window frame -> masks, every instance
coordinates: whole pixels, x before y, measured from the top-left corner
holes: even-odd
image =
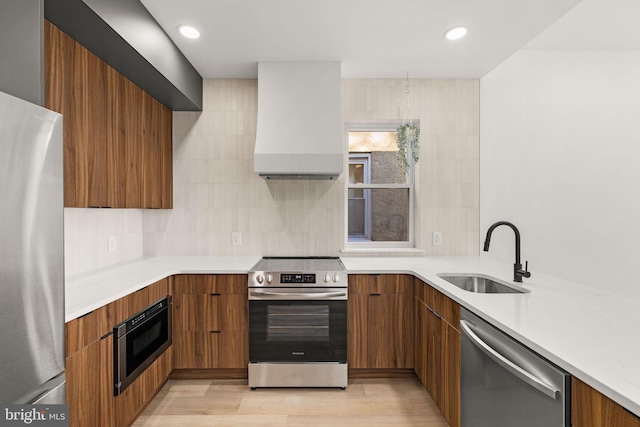
[[[349,158],[348,165],[350,166],[354,164],[361,164],[364,168],[364,177],[365,183],[370,183],[371,175],[371,167],[372,161],[370,153],[355,153],[353,154],[349,153]],[[371,190],[367,189],[362,190],[365,207],[364,208],[365,217],[364,222],[364,238],[370,238],[371,234]],[[349,189],[353,189],[354,184],[350,184],[347,191],[347,204],[350,199],[349,196]],[[347,207],[347,232],[348,230],[348,205]]]
[[[406,174],[406,183],[402,184],[350,184],[348,175],[345,180],[344,211],[344,247],[346,251],[353,250],[382,249],[410,249],[415,248],[415,166],[410,146],[408,147],[409,167]],[[360,189],[364,190],[381,189],[407,189],[409,192],[408,200],[409,198],[408,214],[409,218],[407,241],[370,241],[366,242],[358,241],[349,241],[348,224],[348,218],[349,208],[348,204],[349,196],[349,189]],[[349,140],[349,132],[397,132],[397,129],[403,122],[394,122],[392,123],[383,123],[349,124],[345,125],[345,142],[347,154],[344,169],[348,174],[350,161]]]

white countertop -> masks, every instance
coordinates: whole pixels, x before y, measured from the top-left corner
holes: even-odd
[[[105,268],[95,271],[66,278],[65,289],[65,322],[72,320],[167,277],[178,274],[245,274],[259,261],[261,257],[202,257],[159,257],[143,258]]]
[[[494,261],[481,257],[423,257],[391,258],[371,257],[361,258],[343,257],[342,260],[349,273],[407,273],[416,275],[462,305],[490,322],[524,344],[617,402],[640,417],[640,329],[636,327],[640,300],[549,276],[532,271],[532,277],[524,280],[523,287],[532,292],[521,294],[477,294],[464,291],[438,277],[438,273],[478,273],[490,275],[508,282],[512,281],[513,265]],[[66,321],[70,321],[106,304],[164,278],[176,274],[245,274],[261,257],[156,257],[140,259],[90,273],[67,278],[66,287]]]

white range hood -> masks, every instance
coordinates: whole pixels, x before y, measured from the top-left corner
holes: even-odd
[[[343,136],[341,129],[341,62],[267,62],[259,63],[258,78],[258,113],[256,142],[254,154],[254,171],[266,179],[335,179],[343,172],[344,156]]]

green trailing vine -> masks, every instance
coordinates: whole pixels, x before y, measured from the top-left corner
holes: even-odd
[[[409,157],[408,153],[410,148],[412,154],[413,162],[417,163],[419,159],[419,147],[420,129],[415,125],[411,123],[404,123],[397,128],[397,141],[399,150],[398,151],[398,160],[400,165],[401,173],[404,174],[409,170]]]

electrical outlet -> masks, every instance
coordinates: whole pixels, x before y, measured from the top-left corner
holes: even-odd
[[[242,241],[241,232],[232,232],[232,246],[242,246]]]
[[[109,236],[108,239],[108,251],[111,252],[115,252],[117,249],[117,240],[116,236]]]
[[[443,237],[442,232],[438,231],[434,231],[432,235],[432,244],[435,246],[441,246],[443,243]]]

